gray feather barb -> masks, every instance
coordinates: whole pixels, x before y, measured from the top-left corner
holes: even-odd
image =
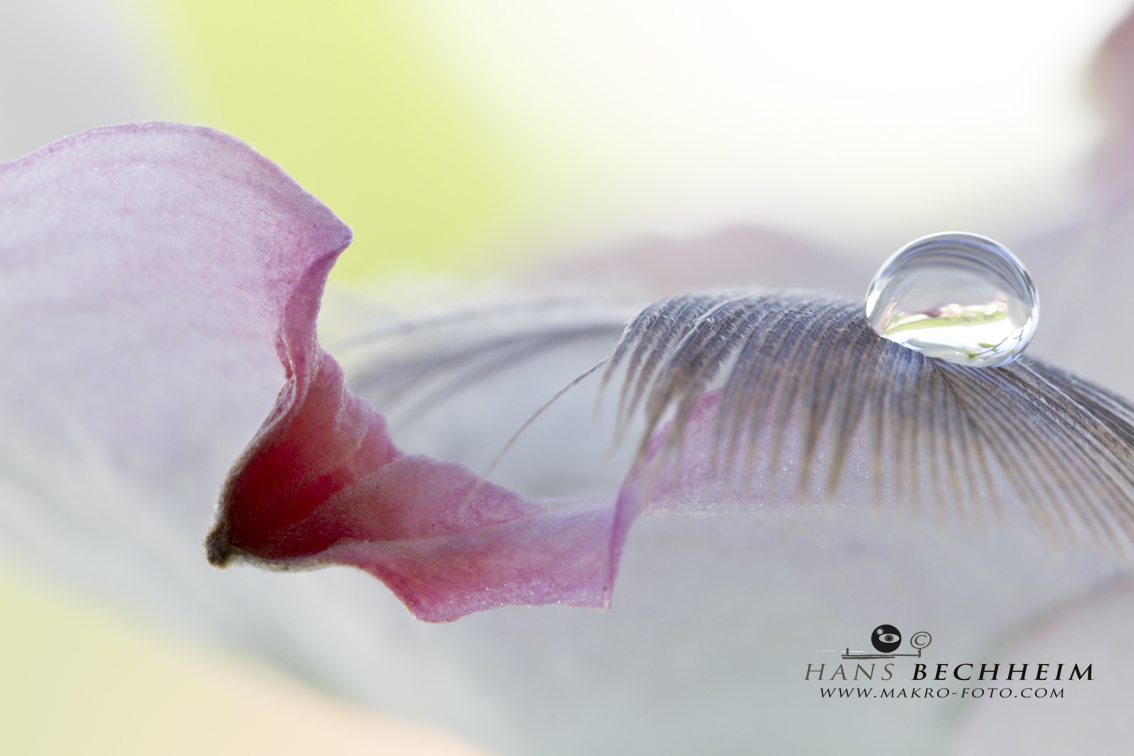
[[[934,517],[949,528],[982,529],[989,520],[1014,527],[1022,517],[1062,550],[1086,543],[1116,555],[1134,552],[1134,405],[1113,393],[1027,356],[1001,368],[969,368],[930,358],[878,337],[865,321],[861,305],[817,295],[744,293],[677,296],[648,306],[626,324],[621,310],[590,301],[557,307],[554,321],[539,317],[545,306],[461,319],[460,339],[425,339],[414,329],[412,354],[385,368],[368,368],[353,387],[380,389],[379,408],[399,400],[413,408],[432,408],[478,381],[506,380],[508,370],[584,340],[619,340],[608,358],[574,380],[523,425],[521,432],[561,395],[604,366],[599,393],[615,384],[618,400],[614,432],[616,443],[638,418],[645,421],[637,452],[639,464],[649,457],[657,471],[679,472],[692,421],[705,424],[696,412],[706,399],[716,398],[709,454],[720,480],[740,491],[770,490],[768,482],[792,469],[796,488],[782,501],[798,502],[814,497],[843,506],[858,503],[864,479],[876,510]],[[425,329],[449,327],[444,320]],[[696,429],[704,446],[704,427]]]
[[[716,414],[713,457],[726,478],[735,467],[752,473],[756,463],[775,470],[785,434],[793,428],[799,436],[798,489],[807,490],[822,450],[825,479],[820,485],[829,499],[835,497],[853,443],[868,444],[876,502],[883,499],[915,509],[932,502],[942,520],[979,525],[987,508],[1003,521],[1002,499],[1015,499],[1049,539],[1073,546],[1083,535],[1104,551],[1129,552],[1134,531],[1134,407],[1125,399],[1052,366],[1024,357],[1003,368],[969,368],[930,358],[877,336],[865,321],[861,306],[816,295],[683,296],[650,306],[628,324],[604,375],[604,384],[624,368],[618,426],[621,430],[643,405],[646,425],[639,456],[668,415],[671,419],[663,456],[671,461],[678,456],[689,418],[713,382],[722,379]],[[769,460],[754,460],[757,447],[768,452]]]

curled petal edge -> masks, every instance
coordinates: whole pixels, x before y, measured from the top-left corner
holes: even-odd
[[[555,603],[607,609],[627,527],[615,515],[618,503],[574,502],[530,502],[454,463],[401,454],[390,439],[383,417],[347,389],[340,365],[318,345],[314,326],[325,281],[339,251],[321,256],[296,282],[277,331],[276,346],[287,379],[274,408],[228,476],[219,500],[216,522],[205,543],[209,561],[219,567],[239,560],[274,569],[303,569],[338,564],[358,566],[384,582],[420,620],[447,622],[475,611],[510,604],[537,605]]]

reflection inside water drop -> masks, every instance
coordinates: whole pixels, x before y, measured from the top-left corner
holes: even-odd
[[[993,367],[1009,363],[1020,355],[1034,334],[1039,314],[1038,294],[1025,267],[1009,250],[992,240],[977,235],[962,233],[945,233],[924,237],[902,248],[881,266],[867,292],[866,317],[875,331],[886,338],[927,355],[970,366]]]

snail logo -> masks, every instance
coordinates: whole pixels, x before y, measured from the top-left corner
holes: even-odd
[[[913,634],[909,640],[909,646],[916,650],[916,653],[895,653],[902,643],[902,635],[898,628],[889,624],[883,624],[876,627],[872,632],[870,638],[871,644],[878,653],[856,651],[852,653],[848,647],[842,657],[844,659],[869,659],[892,658],[902,656],[920,658],[922,650],[930,645],[932,638],[927,631],[919,631]]]

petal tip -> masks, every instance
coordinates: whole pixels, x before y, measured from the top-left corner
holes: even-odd
[[[221,517],[206,538],[204,545],[208,562],[213,566],[219,568],[227,567],[232,559],[234,551],[229,534],[229,528],[227,519]]]

